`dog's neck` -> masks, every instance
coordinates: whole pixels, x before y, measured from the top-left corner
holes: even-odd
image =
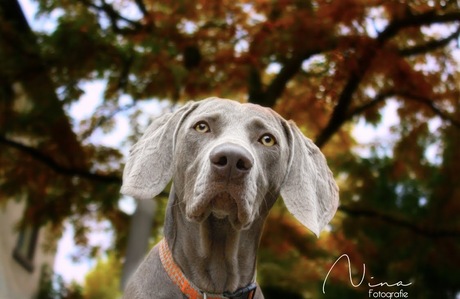
[[[248,229],[239,231],[235,230],[227,219],[218,219],[212,216],[201,223],[190,222],[185,217],[180,207],[180,201],[171,190],[170,198],[166,214],[165,227],[165,235],[174,259],[189,280],[203,291],[214,293],[233,292],[254,282],[256,267],[256,255],[265,217],[259,217]]]

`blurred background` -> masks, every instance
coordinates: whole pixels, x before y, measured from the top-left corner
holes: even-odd
[[[152,119],[189,101],[218,96],[270,107],[297,124],[323,151],[340,187],[341,204],[338,213],[319,239],[293,219],[279,200],[269,216],[259,250],[257,278],[267,298],[384,298],[402,291],[409,298],[460,298],[460,2],[456,0],[416,0],[410,1],[354,0],[176,1],[130,0],[0,0],[0,299],[118,298],[129,241],[131,219],[137,205],[134,199],[120,196],[121,174],[130,146],[138,139]],[[161,239],[167,190],[142,212],[150,215],[142,224],[148,233],[141,248],[143,253]]]

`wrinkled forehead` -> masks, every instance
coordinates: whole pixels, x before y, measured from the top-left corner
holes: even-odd
[[[251,126],[250,125],[267,127],[267,129],[282,130],[282,124],[281,126],[282,119],[275,112],[268,108],[253,104],[247,103],[240,103],[235,101],[215,98],[203,101],[201,103],[192,114],[192,119],[201,118],[199,117],[218,119],[229,124],[235,124]]]

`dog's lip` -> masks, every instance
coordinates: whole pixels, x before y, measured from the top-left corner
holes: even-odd
[[[206,220],[211,216],[220,220],[227,218],[230,223],[235,230],[241,230],[246,228],[251,224],[249,212],[241,206],[244,199],[240,198],[236,199],[231,193],[226,191],[215,194],[212,196],[201,200],[187,209],[186,217],[191,221],[200,223]]]
[[[213,198],[212,198],[209,204],[210,210],[211,208],[212,213],[216,213],[218,215],[228,215],[238,210],[237,201],[239,199],[235,199],[230,193],[226,192],[218,194]]]
[[[226,218],[229,214],[227,211],[219,210],[215,210],[215,209],[211,211],[211,214],[218,219],[222,219]]]

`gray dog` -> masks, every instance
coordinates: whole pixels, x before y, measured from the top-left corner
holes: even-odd
[[[190,102],[175,112],[164,115],[153,122],[138,143],[133,146],[123,174],[122,193],[140,199],[151,199],[162,191],[172,178],[174,183],[169,199],[164,230],[165,239],[154,247],[132,277],[125,291],[124,298],[239,298],[264,298],[255,281],[256,269],[256,255],[263,226],[269,211],[280,194],[290,212],[304,225],[317,235],[332,218],[338,207],[338,188],[322,154],[312,141],[303,136],[295,124],[285,120],[272,110],[256,105],[215,98],[211,98],[198,102]]]

